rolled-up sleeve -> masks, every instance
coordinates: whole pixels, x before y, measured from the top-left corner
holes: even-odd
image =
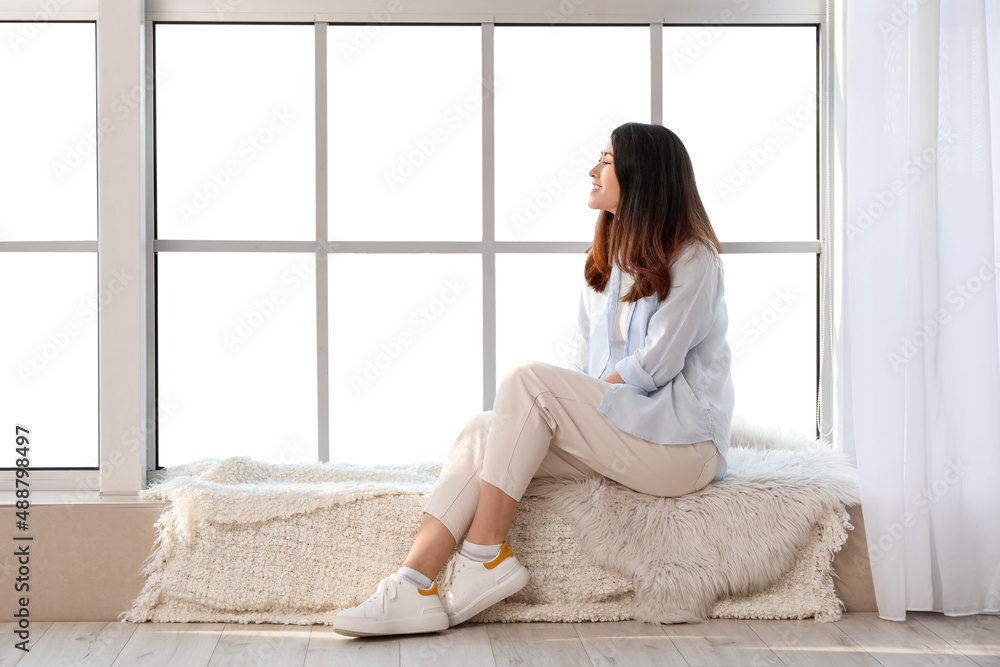
[[[711,329],[715,316],[719,284],[715,253],[703,246],[694,256],[686,248],[671,265],[671,289],[649,321],[643,346],[619,361],[615,368],[625,382],[639,387],[650,393],[666,384],[682,370],[688,352],[706,337]]]
[[[573,329],[570,344],[570,367],[585,374],[589,373],[590,319],[586,289],[586,284],[580,291],[577,320]]]

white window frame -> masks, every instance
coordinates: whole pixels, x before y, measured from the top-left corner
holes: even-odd
[[[484,411],[492,406],[495,390],[495,256],[505,252],[584,252],[590,242],[502,242],[494,240],[493,181],[493,98],[483,95],[483,242],[327,242],[326,150],[316,150],[316,241],[154,241],[153,157],[152,50],[154,22],[242,22],[315,24],[316,30],[316,146],[326,146],[326,26],[330,23],[386,23],[480,24],[483,32],[483,82],[492,81],[494,26],[508,24],[625,24],[649,26],[651,50],[651,123],[662,123],[662,26],[667,25],[815,25],[819,27],[818,240],[779,242],[723,242],[728,253],[811,252],[817,255],[819,372],[817,421],[822,437],[840,451],[838,400],[842,392],[834,373],[836,353],[834,335],[839,323],[839,265],[843,220],[843,159],[834,149],[843,145],[844,115],[841,74],[842,39],[843,5],[830,0],[620,0],[613,14],[596,12],[583,0],[537,6],[533,0],[492,0],[484,5],[490,12],[471,12],[458,0],[427,0],[419,13],[403,11],[401,0],[387,0],[373,13],[365,0],[340,0],[335,11],[319,0],[151,0],[51,0],[48,10],[36,0],[7,0],[0,21],[97,20],[97,119],[111,117],[113,102],[130,91],[145,91],[138,112],[120,121],[98,147],[98,242],[87,242],[98,249],[99,285],[111,280],[111,271],[124,269],[141,277],[141,290],[129,291],[103,311],[99,319],[100,475],[91,470],[34,471],[33,488],[96,493],[105,496],[131,497],[160,475],[154,468],[156,435],[155,318],[155,254],[163,251],[303,251],[316,253],[319,447],[321,461],[329,460],[327,314],[327,255],[338,252],[479,252],[483,259]],[[37,243],[8,244],[7,250],[42,249]],[[0,479],[3,489],[13,488],[13,474],[7,470]],[[141,434],[139,447],[134,444],[136,431]]]

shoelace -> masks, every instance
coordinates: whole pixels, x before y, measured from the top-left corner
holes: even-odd
[[[389,576],[380,581],[374,594],[368,599],[374,603],[377,602],[383,615],[386,613],[387,599],[390,601],[395,599],[397,594],[397,586],[394,580]]]
[[[453,557],[447,564],[445,569],[440,588],[442,596],[447,594],[450,589],[456,569],[457,557]]]

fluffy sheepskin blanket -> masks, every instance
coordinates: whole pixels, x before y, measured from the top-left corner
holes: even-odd
[[[738,416],[734,421],[727,477],[700,492],[672,499],[643,495],[605,478],[533,481],[517,510],[507,542],[532,574],[531,582],[517,594],[475,616],[472,621],[601,621],[635,619],[658,623],[697,622],[707,618],[814,618],[818,622],[839,620],[843,605],[833,590],[832,560],[851,528],[845,506],[860,503],[856,469],[824,443],[750,425]],[[200,461],[167,469],[164,480],[141,493],[143,499],[171,502],[157,522],[158,538],[141,572],[148,579],[122,621],[146,621],[331,624],[336,613],[369,597],[379,580],[400,566],[420,523],[420,512],[440,471],[441,463],[367,467],[347,464],[270,464],[243,457]]]

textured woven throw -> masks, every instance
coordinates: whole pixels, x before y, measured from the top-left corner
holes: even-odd
[[[532,481],[516,512],[507,543],[533,576],[524,590],[473,617],[472,622],[525,621],[606,621],[636,619],[659,623],[698,622],[707,618],[814,618],[817,622],[838,621],[844,606],[834,591],[832,561],[851,528],[845,506],[859,503],[856,469],[826,445],[750,425],[737,416],[734,420],[726,479],[696,493],[671,499],[640,494],[606,478]],[[367,599],[380,579],[401,565],[421,521],[421,512],[441,468],[441,463],[377,466],[342,464],[272,464],[243,457],[208,459],[166,469],[165,479],[140,493],[144,500],[170,501],[157,523],[158,537],[140,573],[148,577],[141,593],[120,617],[123,622],[147,621],[331,624],[337,612]]]

